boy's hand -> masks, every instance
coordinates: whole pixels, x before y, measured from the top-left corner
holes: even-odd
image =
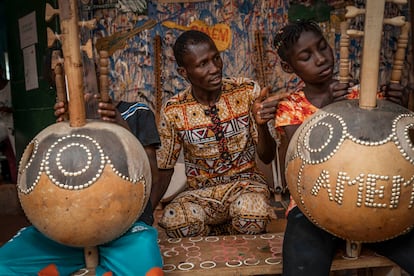
[[[104,103],[106,102],[99,102],[99,95],[95,94],[96,95],[93,95],[89,93],[85,93],[84,100],[85,98],[85,103],[88,104],[95,105],[91,103],[94,102],[98,102],[98,109],[97,111],[103,121],[112,122],[116,123],[119,120],[116,108],[112,102]],[[59,122],[64,121],[64,115],[67,111],[67,105],[63,102],[56,102],[54,106],[54,114],[56,118],[57,116],[56,122]]]
[[[348,99],[349,90],[348,88],[353,84],[347,83],[340,83],[339,81],[335,80],[329,86],[329,88],[331,92],[332,98],[332,102],[335,102],[344,100]]]
[[[405,87],[400,84],[396,83],[392,83],[385,85],[381,86],[381,91],[383,92],[384,98],[384,99],[400,105],[404,107],[408,107],[409,94],[409,90]]]
[[[64,115],[66,111],[66,107],[64,102],[56,102],[54,106],[54,114],[56,118],[56,122],[60,122],[64,121]]]
[[[98,107],[98,113],[103,121],[112,122],[117,122],[117,110],[113,103],[111,102],[105,103],[107,102],[99,102]]]

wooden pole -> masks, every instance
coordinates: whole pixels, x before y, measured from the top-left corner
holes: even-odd
[[[161,73],[162,75],[161,69],[162,61],[161,56],[162,58],[161,45],[161,37],[157,34],[154,39],[154,74],[155,80],[156,102],[156,111],[155,115],[157,124],[158,124],[161,110],[162,106],[162,80]]]
[[[67,110],[67,99],[65,84],[64,76],[63,72],[63,68],[61,63],[60,63],[56,65],[54,69],[57,97],[57,101],[59,102],[63,102],[65,105],[65,110]],[[63,115],[65,122],[68,118],[68,112],[66,111],[64,115]]]
[[[397,50],[395,54],[394,55],[393,68],[391,74],[391,78],[390,82],[393,83],[400,83],[403,67],[404,69],[404,63],[407,45],[408,45],[408,41],[410,28],[410,23],[408,22],[404,22],[406,23],[402,26],[400,35],[398,39],[397,46]]]
[[[361,74],[361,90],[360,94],[359,107],[363,109],[372,109],[376,107],[376,100],[377,100],[379,64],[381,43],[385,5],[385,0],[367,0],[366,2],[363,47]]]
[[[109,93],[109,55],[107,51],[103,50],[99,52],[100,60],[100,73],[99,77],[100,83],[100,91],[101,101],[104,102],[110,102]]]
[[[349,37],[347,33],[348,27],[348,21],[344,21],[340,23],[340,30],[341,34],[340,43],[340,50],[339,71],[339,81],[342,83],[348,83],[349,79],[349,48],[350,42]]]
[[[66,75],[66,81],[68,93],[68,104],[70,127],[80,127],[86,125],[86,117],[84,96],[83,73],[83,68],[80,50],[80,44],[78,18],[78,8],[76,0],[58,0],[60,14],[59,12],[62,40],[62,47],[64,59],[64,71]]]
[[[96,275],[96,267],[98,266],[99,262],[99,256],[98,247],[96,246],[93,246],[89,247],[85,247],[84,250],[84,256],[86,265],[87,273],[86,275]]]
[[[411,46],[412,44],[411,51],[411,57],[412,57],[411,61],[411,65],[414,66],[414,32],[412,27],[411,30]],[[414,111],[414,93],[413,89],[411,89],[409,97],[408,108],[412,111]],[[410,7],[410,17],[412,23],[414,20],[414,4],[412,1],[409,3]],[[414,68],[411,68],[411,75],[414,79]],[[412,87],[414,88],[414,84]]]

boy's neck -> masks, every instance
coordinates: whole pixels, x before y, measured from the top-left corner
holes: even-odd
[[[319,108],[321,108],[333,102],[333,98],[331,93],[329,91],[329,84],[331,83],[325,83],[325,84],[318,86],[320,85],[312,85],[306,84],[303,90],[308,101],[313,105]]]

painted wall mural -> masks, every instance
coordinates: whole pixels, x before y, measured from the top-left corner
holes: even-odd
[[[80,8],[85,19],[97,18],[98,26],[92,33],[94,45],[98,47],[104,38],[113,38],[108,43],[113,44],[123,42],[123,46],[110,52],[111,56],[110,93],[112,98],[116,100],[133,101],[141,101],[146,103],[155,111],[157,107],[157,90],[155,86],[157,77],[161,78],[162,90],[161,103],[188,85],[176,72],[172,48],[175,39],[185,30],[189,28],[198,28],[217,36],[218,49],[222,50],[222,57],[224,61],[224,75],[233,76],[243,76],[255,78],[259,67],[264,71],[266,82],[262,81],[276,90],[284,88],[290,80],[291,76],[285,74],[276,66],[277,58],[272,46],[272,36],[287,20],[288,0],[257,1],[228,0],[204,1],[185,3],[166,2],[160,3],[148,1],[147,14],[138,14],[134,12],[121,10],[118,1],[91,1],[83,0]],[[154,44],[156,35],[161,38],[161,64],[160,77],[156,74],[155,59],[157,48]],[[257,44],[260,38],[261,51],[266,58],[259,65]],[[147,28],[139,29],[150,21],[156,22]],[[95,54],[96,64],[99,57],[96,50]],[[97,85],[89,85],[91,91]],[[231,37],[227,36],[229,30]],[[96,70],[90,67],[90,71]]]
[[[162,103],[167,99],[184,88],[188,83],[177,74],[172,48],[175,39],[187,28],[198,28],[216,36],[216,42],[222,53],[224,64],[224,76],[243,76],[257,79],[261,85],[268,85],[275,91],[295,88],[299,81],[295,76],[284,73],[278,64],[278,58],[272,46],[273,35],[288,21],[288,10],[293,0],[229,0],[195,1],[160,1],[82,0],[80,6],[84,20],[97,18],[98,26],[90,34],[96,47],[105,42],[107,48],[111,48],[110,64],[111,68],[110,79],[110,95],[114,100],[139,101],[146,103],[156,112]],[[381,55],[381,80],[388,76],[392,60],[392,55],[396,48],[398,33],[392,26],[384,26],[384,49]],[[348,1],[325,1],[332,6],[330,21],[319,22],[334,48],[339,48],[339,30],[336,26],[339,11],[333,8],[343,5]],[[359,77],[359,56],[361,52],[361,41],[354,39],[351,43],[351,75]],[[408,15],[408,7],[393,5],[386,9],[388,17],[399,15]],[[363,17],[352,23],[356,28],[363,29]],[[353,0],[356,5],[362,7],[364,0]],[[95,63],[98,64],[98,53],[95,48]],[[146,7],[139,11],[134,10],[146,3]],[[412,77],[405,76],[406,80],[412,82]],[[97,85],[89,85],[92,92]],[[313,1],[303,1],[306,6]],[[139,5],[132,6],[137,1]],[[231,37],[227,37],[229,30]],[[339,50],[335,51],[339,57]],[[294,1],[296,6],[299,1]],[[413,66],[406,62],[407,66]],[[94,71],[96,67],[89,70]]]

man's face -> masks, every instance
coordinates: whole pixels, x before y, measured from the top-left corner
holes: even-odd
[[[334,59],[332,50],[328,43],[324,37],[311,31],[303,32],[298,40],[288,53],[288,62],[293,72],[294,72],[307,83],[320,83],[328,81],[332,79],[334,67]]]
[[[183,60],[184,65],[179,68],[179,73],[191,83],[194,91],[201,92],[214,92],[221,89],[222,79],[222,71],[223,63],[219,52],[214,44],[215,43],[202,42],[195,45],[189,45],[187,53],[184,55]]]

